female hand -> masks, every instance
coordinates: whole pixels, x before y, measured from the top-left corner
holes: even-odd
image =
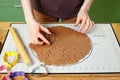
[[[94,23],[90,18],[87,11],[79,11],[78,16],[77,14],[76,24],[75,22],[74,26],[78,26],[81,22],[80,28],[78,30],[79,32],[84,33],[88,32],[92,27],[94,24]]]
[[[51,32],[46,28],[36,21],[34,20],[30,21],[32,22],[28,22],[28,24],[30,28],[29,27],[30,35],[30,42],[34,44],[41,45],[45,43],[48,44],[50,44],[50,42],[45,38],[41,32],[42,31],[48,34],[51,34]]]

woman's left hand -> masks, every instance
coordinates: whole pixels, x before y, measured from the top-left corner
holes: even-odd
[[[84,33],[88,32],[92,27],[94,24],[94,23],[90,18],[87,11],[79,11],[78,16],[77,14],[76,24],[75,22],[74,26],[78,26],[81,22],[80,28],[78,30],[79,32]]]

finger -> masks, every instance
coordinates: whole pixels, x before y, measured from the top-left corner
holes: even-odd
[[[32,44],[41,45],[45,42],[42,41],[39,41],[38,38],[39,37],[35,37],[33,40],[34,43]]]
[[[81,18],[77,18],[76,23],[75,22],[74,27],[78,26],[81,20]]]
[[[91,21],[90,26],[86,32],[91,31],[89,30],[93,27],[94,23],[95,22]]]
[[[38,45],[43,45],[45,43],[43,41],[39,41],[36,37],[35,42],[35,44]]]
[[[30,43],[34,44],[34,39],[30,39]]]
[[[44,28],[46,27],[41,26],[41,30],[42,30],[48,34],[53,34],[48,30],[50,29]]]
[[[39,34],[38,37],[45,42],[45,43],[50,45],[50,42],[41,34]]]
[[[88,29],[90,26],[90,21],[91,23],[90,19],[87,19],[85,28],[84,29],[82,32],[83,33],[85,33]]]
[[[79,33],[84,26],[86,21],[87,20],[83,20],[81,24],[79,30],[78,28]]]

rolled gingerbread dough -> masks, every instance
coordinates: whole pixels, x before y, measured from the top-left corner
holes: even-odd
[[[73,64],[84,58],[89,52],[91,49],[91,44],[90,40],[88,36],[84,34],[82,34],[76,31],[69,28],[68,28],[61,26],[54,26],[56,27],[52,27],[48,29],[55,35],[52,35],[50,36],[45,34],[43,35],[47,37],[46,38],[51,42],[51,45],[47,45],[45,44],[41,46],[42,45],[29,44],[29,46],[37,55],[40,61],[47,65],[56,65],[56,66],[69,64]]]

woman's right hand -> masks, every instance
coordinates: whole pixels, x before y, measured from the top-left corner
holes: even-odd
[[[49,45],[50,45],[50,42],[45,38],[41,32],[42,31],[48,34],[51,34],[51,32],[46,28],[39,23],[35,20],[31,20],[33,21],[27,22],[29,26],[30,38],[30,42],[34,44],[41,45],[45,43]]]

